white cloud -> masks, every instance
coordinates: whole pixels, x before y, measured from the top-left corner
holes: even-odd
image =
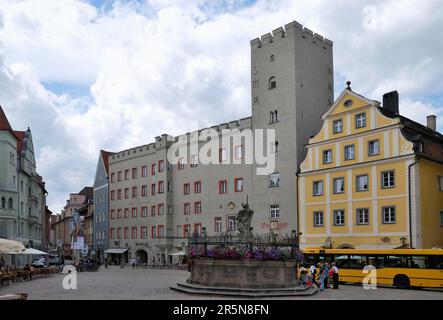
[[[352,80],[352,89],[379,101],[384,92],[398,89],[401,97],[401,111],[407,116],[424,123],[424,113],[438,114],[442,130],[443,109],[433,105],[429,97],[442,99],[443,81],[442,77],[443,63],[439,53],[443,51],[443,39],[435,32],[443,27],[443,13],[437,0],[419,3],[415,1],[352,1],[302,0],[258,1],[249,7],[240,1],[171,1],[161,0],[116,2],[112,8],[98,9],[84,1],[29,0],[25,1],[0,0],[0,101],[14,126],[19,129],[31,126],[38,155],[37,163],[39,171],[48,182],[49,200],[52,211],[59,211],[69,192],[79,191],[83,186],[92,184],[99,149],[118,150],[152,142],[155,136],[164,133],[175,135],[186,131],[190,120],[198,120],[205,126],[250,115],[250,51],[249,40],[268,32],[295,19],[317,32],[334,41],[334,59],[336,79]],[[74,96],[68,92],[58,95],[43,87],[48,82],[89,88],[89,97]],[[369,4],[375,6],[377,22],[375,29],[364,29],[365,6]],[[338,92],[345,86],[341,83],[334,83]]]

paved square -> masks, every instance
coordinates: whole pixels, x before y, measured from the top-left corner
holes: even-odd
[[[15,293],[28,293],[28,300],[149,300],[157,299],[168,300],[181,299],[179,300],[214,299],[239,300],[239,298],[225,298],[217,296],[194,296],[178,293],[168,289],[178,282],[184,282],[190,274],[186,271],[150,269],[133,269],[129,267],[121,268],[113,266],[107,269],[103,268],[97,272],[84,272],[78,273],[77,290],[64,290],[63,285],[63,278],[67,275],[61,274],[46,278],[35,279],[30,281],[14,283],[10,286],[6,285],[0,288],[0,295]],[[375,290],[365,290],[360,286],[342,285],[339,290],[327,290],[308,297],[297,297],[275,298],[277,300],[295,299],[299,300],[308,299],[361,299],[366,300],[383,299],[387,300],[394,299],[404,300],[415,299],[443,300],[443,291],[417,290],[401,290],[393,288],[379,288]]]

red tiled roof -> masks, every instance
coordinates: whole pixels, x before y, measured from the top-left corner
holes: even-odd
[[[0,107],[0,130],[6,130],[10,132],[17,140],[18,138],[12,128],[1,106]]]

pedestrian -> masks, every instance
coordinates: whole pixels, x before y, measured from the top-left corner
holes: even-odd
[[[320,286],[317,280],[318,272],[316,267],[313,263],[310,267],[310,277],[313,283],[319,288],[320,288]]]
[[[105,267],[107,270],[108,266],[108,260],[106,257],[104,260]]]
[[[133,258],[131,259],[131,263],[133,270],[135,268],[135,264],[136,262],[135,258]]]
[[[337,267],[335,262],[332,263],[333,277],[333,289],[339,289],[339,271]]]
[[[324,265],[324,287],[325,289],[329,288],[329,275],[330,267],[329,263],[326,262]]]
[[[319,285],[320,291],[323,291],[324,289],[324,285],[325,271],[323,262],[318,264]]]

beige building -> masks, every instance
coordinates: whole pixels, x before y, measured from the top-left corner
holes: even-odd
[[[265,175],[258,175],[256,170],[264,165],[246,163],[249,148],[246,142],[234,143],[227,148],[220,147],[217,156],[221,163],[206,165],[198,162],[189,140],[185,143],[190,150],[179,164],[168,164],[167,151],[177,142],[191,134],[175,137],[164,135],[155,138],[155,142],[109,155],[109,248],[127,249],[127,257],[138,257],[141,262],[167,263],[172,261],[170,253],[183,249],[187,242],[187,236],[194,232],[201,233],[204,227],[208,235],[230,231],[235,232],[236,226],[234,218],[247,196],[250,206],[255,212],[252,223],[255,233],[266,233],[271,230],[281,234],[288,234],[297,229],[295,174],[299,164],[305,158],[304,147],[310,137],[320,130],[322,116],[333,102],[333,65],[332,42],[316,34],[295,21],[251,41],[251,100],[252,116],[211,127],[223,140],[225,129],[251,130],[255,134],[257,129],[273,129],[276,137],[266,142],[265,151],[275,159],[275,171]],[[200,142],[198,147],[203,147],[204,142]],[[236,160],[241,164],[231,164]]]

